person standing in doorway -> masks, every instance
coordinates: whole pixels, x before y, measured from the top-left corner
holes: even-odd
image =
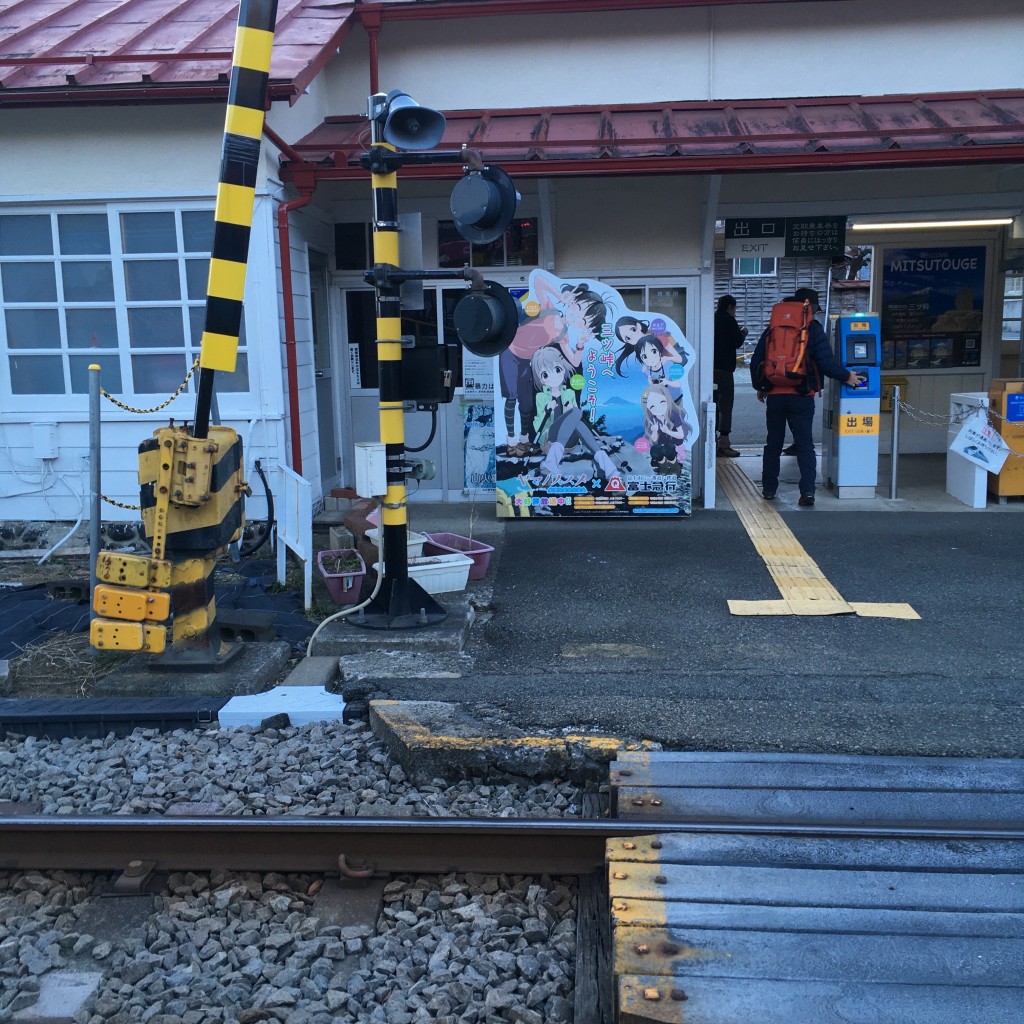
[[[763,372],[769,332],[767,328],[760,337],[751,360],[751,378],[760,400],[765,403],[767,436],[763,452],[762,475],[762,493],[765,500],[774,500],[779,480],[780,462],[787,423],[792,432],[800,476],[798,505],[804,507],[814,506],[817,463],[812,434],[815,411],[814,397],[822,388],[822,374],[852,386],[860,385],[862,378],[856,373],[845,369],[834,356],[823,328],[812,316],[821,311],[817,292],[809,288],[801,288],[782,302],[801,302],[809,306],[804,378],[769,386]]]
[[[730,436],[735,393],[734,378],[737,351],[742,346],[747,334],[747,328],[739,326],[736,319],[736,299],[729,294],[719,297],[714,318],[714,348],[713,377],[716,390],[716,411],[717,455],[736,458],[740,453],[731,446]]]

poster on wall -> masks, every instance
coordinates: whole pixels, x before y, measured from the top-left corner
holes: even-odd
[[[511,345],[495,360],[495,460],[498,517],[589,517],[688,516],[691,511],[691,451],[699,433],[689,380],[695,353],[676,323],[662,314],[630,309],[615,289],[596,281],[560,279],[538,268],[531,273],[528,292],[519,297],[520,326]]]
[[[884,255],[881,320],[883,369],[936,369],[980,366],[985,274],[985,246],[949,246],[930,248],[886,249]]]

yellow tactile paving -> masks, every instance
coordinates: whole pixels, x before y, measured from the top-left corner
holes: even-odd
[[[728,604],[732,615],[831,615],[854,614],[862,616],[913,619],[920,618],[908,604],[847,602],[828,580],[785,523],[774,506],[764,501],[751,479],[744,474],[735,463],[724,460],[717,464],[717,480],[732,504],[747,533],[780,591],[783,600],[757,601],[730,600]]]

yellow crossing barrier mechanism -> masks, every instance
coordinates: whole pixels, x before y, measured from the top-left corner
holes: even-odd
[[[730,612],[735,616],[778,615],[821,616],[854,614],[864,617],[919,619],[920,615],[907,603],[881,603],[847,602],[825,576],[794,535],[775,508],[761,497],[754,484],[733,462],[724,460],[717,465],[717,479],[780,591],[781,600],[728,600]]]
[[[195,417],[191,432],[186,425],[162,427],[139,446],[139,478],[143,524],[152,549],[150,557],[103,552],[98,556],[94,594],[90,641],[95,648],[131,650],[164,655],[157,667],[180,670],[219,669],[240,652],[240,645],[223,645],[216,632],[212,576],[218,555],[241,537],[244,524],[244,497],[251,492],[243,477],[242,439],[229,426],[210,426],[216,371],[235,372],[242,318],[244,289],[277,9],[276,0],[240,0],[214,213],[214,234],[209,273]],[[172,651],[166,652],[168,618],[172,623]]]

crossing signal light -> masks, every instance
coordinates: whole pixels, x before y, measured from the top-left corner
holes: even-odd
[[[451,210],[456,227],[462,237],[475,244],[486,244],[501,237],[513,219],[520,196],[508,174],[498,167],[484,166],[467,172],[454,187],[450,201]]]
[[[453,320],[456,332],[461,342],[470,353],[481,357],[488,357],[500,354],[511,344],[519,325],[519,305],[507,290],[497,282],[483,281],[482,288],[474,288],[459,301],[453,312]]]

